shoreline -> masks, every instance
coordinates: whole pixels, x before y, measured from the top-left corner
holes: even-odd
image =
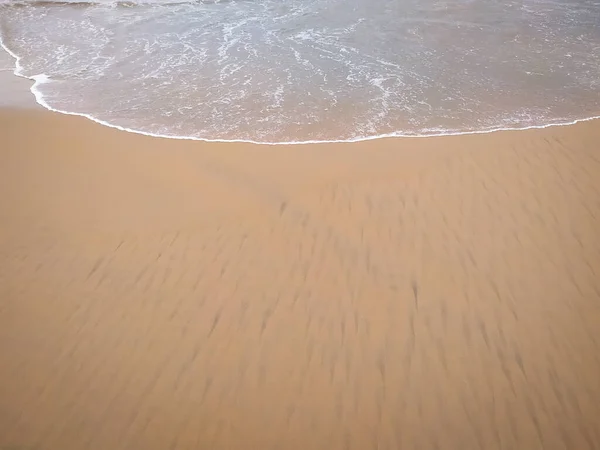
[[[0,48],[0,108],[29,108],[33,109],[44,108],[36,102],[35,97],[31,91],[33,80],[15,74],[16,69],[14,59],[12,55],[2,45]]]
[[[42,94],[35,87],[46,82],[51,82],[51,78],[44,74],[40,74],[33,77],[28,77],[19,73],[21,71],[19,63],[20,57],[11,51],[0,38],[0,47],[15,60],[14,76],[21,79],[27,80],[33,84],[29,88],[29,92],[34,98],[35,104],[49,111],[65,115],[82,117],[100,125],[126,132],[145,136],[168,139],[212,143],[234,143],[260,145],[275,146],[329,144],[337,144],[376,141],[381,139],[400,138],[425,138],[455,136],[462,136],[488,134],[502,132],[527,131],[575,125],[581,123],[600,119],[600,115],[593,116],[561,122],[555,122],[542,125],[536,125],[521,127],[502,127],[482,130],[468,131],[451,131],[432,134],[412,135],[397,132],[343,140],[312,140],[300,141],[268,142],[239,139],[212,139],[189,136],[178,136],[147,132],[125,127],[97,118],[90,114],[65,111],[54,108],[44,101]]]

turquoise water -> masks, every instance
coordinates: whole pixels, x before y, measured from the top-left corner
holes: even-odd
[[[243,140],[261,142],[342,141],[389,135],[429,135],[531,127],[572,121],[600,115],[600,3],[596,1],[566,1],[528,0],[503,2],[479,0],[246,0],[175,2],[146,1],[136,2],[14,2],[0,0],[0,33],[3,44],[18,60],[18,74],[36,79],[35,92],[40,102],[56,110],[86,115],[109,124],[151,134],[214,140]]]

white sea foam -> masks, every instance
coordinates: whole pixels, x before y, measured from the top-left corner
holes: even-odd
[[[423,137],[527,129],[569,124],[597,117],[600,106],[598,87],[600,35],[593,25],[600,16],[600,6],[587,2],[588,9],[576,17],[584,22],[572,31],[560,11],[533,6],[534,24],[546,37],[518,38],[527,43],[520,58],[509,52],[520,47],[494,48],[494,36],[473,32],[495,26],[482,2],[473,1],[467,17],[458,2],[448,2],[444,9],[414,10],[403,21],[417,27],[398,30],[385,29],[395,22],[380,16],[381,29],[374,29],[369,7],[391,0],[365,1],[365,10],[353,12],[359,17],[339,17],[335,2],[261,0],[256,2],[171,2],[144,0],[137,2],[88,2],[90,11],[64,10],[66,2],[21,2],[26,12],[0,9],[0,17],[9,23],[10,40],[2,39],[2,45],[15,59],[15,75],[34,80],[31,89],[38,103],[50,110],[84,117],[121,130],[159,137],[214,142],[245,142],[271,144],[350,142],[391,137]],[[448,43],[436,41],[429,31],[449,33]],[[51,32],[40,39],[33,20],[43,22],[40,29]],[[563,36],[548,24],[554,21],[564,26]],[[514,32],[510,26],[502,24],[501,37]],[[103,7],[129,6],[109,14]],[[513,28],[522,34],[523,24],[516,23]],[[571,61],[568,68],[561,67],[563,58]],[[74,42],[68,33],[82,37]],[[452,10],[460,22],[447,15]],[[137,5],[151,9],[136,10]],[[495,51],[491,58],[485,51]]]
[[[237,139],[212,139],[189,136],[180,136],[148,132],[124,127],[99,119],[90,114],[78,113],[56,109],[50,106],[44,99],[38,88],[41,84],[51,81],[44,73],[33,76],[23,76],[20,72],[19,57],[13,52],[0,40],[0,46],[15,59],[14,75],[34,81],[30,90],[38,104],[50,111],[62,114],[83,117],[96,123],[125,132],[159,138],[179,140],[187,140],[211,143],[242,143],[258,145],[298,145],[344,143],[352,143],[390,138],[423,138],[480,134],[511,131],[521,131],[535,129],[543,129],[560,126],[568,126],[583,122],[600,119],[600,115],[581,118],[568,121],[558,122],[522,127],[499,127],[479,130],[459,131],[451,131],[440,129],[430,129],[430,133],[411,135],[398,132],[338,140],[312,140],[272,142]]]

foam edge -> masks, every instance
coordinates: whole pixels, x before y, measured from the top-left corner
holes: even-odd
[[[259,145],[295,145],[352,143],[393,138],[422,138],[485,134],[510,131],[522,131],[562,126],[568,126],[583,122],[600,119],[600,115],[576,119],[571,121],[551,123],[542,125],[534,125],[523,127],[499,127],[485,130],[463,131],[452,131],[418,135],[412,135],[395,132],[372,136],[360,137],[342,140],[318,140],[296,141],[267,142],[239,139],[212,139],[189,136],[166,135],[142,131],[116,125],[95,117],[89,114],[66,111],[52,107],[44,100],[43,95],[38,87],[43,84],[52,82],[51,78],[45,74],[29,76],[23,74],[23,68],[20,62],[21,57],[8,48],[0,36],[0,45],[9,55],[15,59],[15,68],[12,73],[16,76],[33,81],[30,91],[39,105],[50,111],[66,115],[82,117],[104,126],[126,132],[152,137],[166,139],[195,141],[211,143],[241,143]]]

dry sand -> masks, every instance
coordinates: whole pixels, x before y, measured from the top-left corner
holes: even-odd
[[[26,450],[145,450],[528,449],[600,449],[600,121],[550,129],[445,138],[379,140],[357,144],[308,146],[220,145],[149,138],[108,129],[84,119],[37,111],[1,110],[0,116],[0,448]]]

